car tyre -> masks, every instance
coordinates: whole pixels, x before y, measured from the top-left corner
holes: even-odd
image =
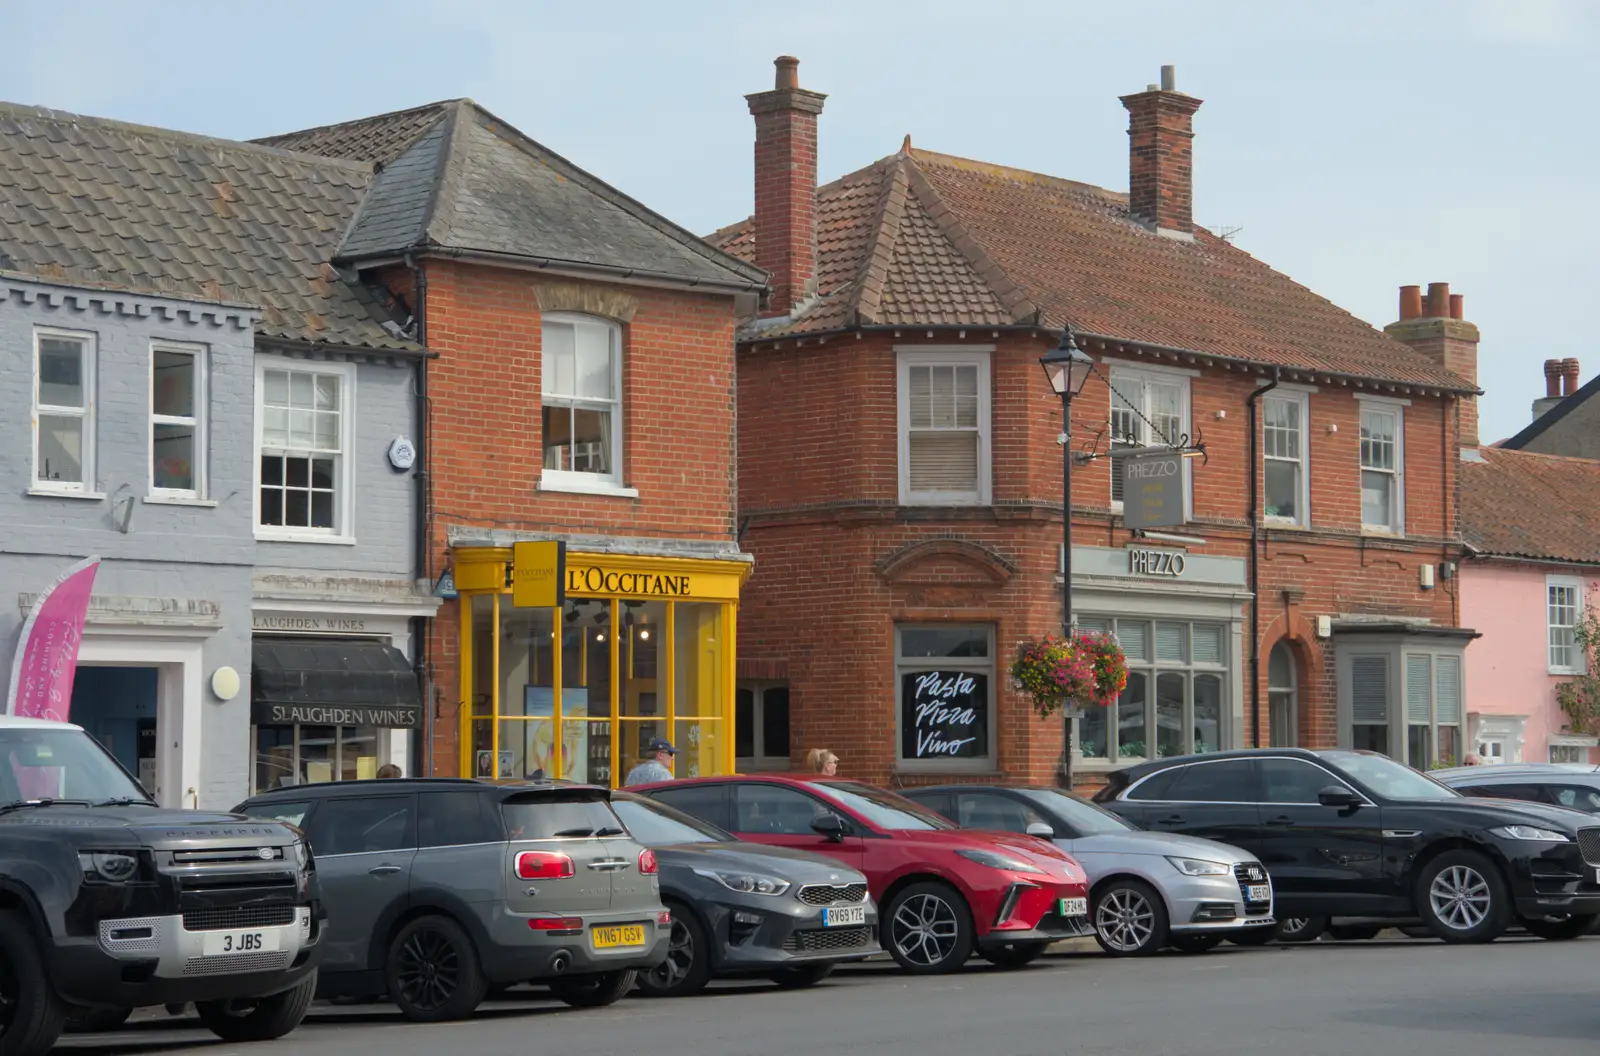
[[[1097,941],[1104,951],[1115,957],[1150,956],[1169,943],[1169,916],[1163,899],[1153,887],[1141,880],[1126,878],[1114,880],[1095,894],[1091,911]]]
[[[317,974],[314,970],[293,988],[264,998],[248,1000],[221,1000],[196,1003],[196,1011],[203,1025],[219,1038],[227,1042],[244,1043],[274,1040],[288,1035],[303,1021],[314,997],[317,984]]]
[[[385,978],[389,996],[406,1018],[415,1022],[437,1022],[462,1019],[470,1015],[484,999],[489,985],[482,971],[472,940],[455,920],[441,916],[424,916],[408,922],[393,938],[386,961]]]
[[[100,1033],[115,1030],[127,1022],[134,1010],[130,1008],[74,1008],[65,1013],[64,1032],[75,1034],[85,1034]]]
[[[975,930],[969,907],[963,897],[949,885],[934,880],[907,885],[892,897],[881,915],[880,925],[881,943],[903,970],[913,974],[937,974],[958,970],[972,955],[975,939]]]
[[[1376,938],[1382,930],[1381,925],[1332,925],[1327,930],[1328,934],[1336,941],[1364,941]]]
[[[690,910],[681,903],[668,900],[665,904],[672,914],[667,956],[659,966],[637,973],[637,984],[641,992],[651,997],[677,997],[693,995],[703,990],[712,978],[712,949],[705,930]]]
[[[1296,944],[1314,942],[1328,929],[1329,917],[1320,916],[1281,918],[1274,937],[1279,943]]]
[[[49,983],[40,953],[27,921],[17,912],[0,912],[0,1056],[40,1056],[50,1051],[62,1032],[65,1021],[65,1007]]]
[[[1566,941],[1579,938],[1590,933],[1599,917],[1595,915],[1569,915],[1563,918],[1526,918],[1521,921],[1523,927],[1531,934],[1548,941]]]
[[[1494,863],[1482,854],[1468,850],[1451,850],[1437,856],[1422,871],[1417,882],[1415,897],[1423,922],[1434,936],[1450,943],[1485,943],[1499,937],[1511,923],[1510,898],[1506,883]]]
[[[781,989],[803,989],[817,985],[831,976],[836,967],[836,963],[803,966],[779,970],[769,974],[768,978]]]
[[[1424,926],[1408,925],[1397,929],[1401,934],[1409,938],[1423,940],[1436,938],[1431,930]]]
[[[1223,939],[1221,935],[1200,933],[1175,935],[1171,938],[1171,946],[1182,954],[1198,954],[1208,952],[1214,949],[1222,943]]]
[[[572,1007],[583,1008],[595,1008],[609,1006],[622,998],[634,987],[636,980],[635,969],[629,968],[603,972],[561,977],[548,982],[551,992],[560,1000]]]
[[[1016,969],[1026,966],[1041,957],[1050,943],[1035,941],[1011,943],[979,950],[980,956],[998,968],[1005,969]]]

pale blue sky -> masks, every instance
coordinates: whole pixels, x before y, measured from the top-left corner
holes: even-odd
[[[1126,115],[1116,99],[1157,79],[1160,64],[1176,63],[1179,88],[1206,100],[1197,116],[1195,216],[1210,228],[1239,227],[1238,245],[1378,326],[1394,319],[1399,284],[1449,281],[1484,334],[1480,367],[1485,441],[1509,435],[1527,422],[1546,358],[1578,356],[1589,378],[1600,366],[1585,320],[1599,279],[1600,211],[1593,202],[1600,149],[1593,99],[1600,68],[1600,4],[1586,0],[1439,0],[1310,2],[990,1],[981,2],[558,2],[384,0],[381,4],[294,0],[0,0],[0,99],[228,137],[249,138],[467,95],[556,151],[695,231],[705,233],[750,211],[752,125],[741,95],[770,87],[774,55],[799,55],[802,86],[828,93],[819,148],[824,181],[895,151],[907,132],[918,146],[1126,189]]]

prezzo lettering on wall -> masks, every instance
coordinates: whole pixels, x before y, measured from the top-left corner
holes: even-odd
[[[691,595],[690,576],[642,572],[616,572],[589,565],[589,567],[569,567],[567,571],[567,590],[569,594],[605,594],[686,597]]]
[[[1130,575],[1177,577],[1181,577],[1186,569],[1186,560],[1183,552],[1134,549],[1128,549]]]
[[[902,679],[902,757],[913,759],[981,758],[987,754],[987,677],[984,673],[963,671],[903,672]]]

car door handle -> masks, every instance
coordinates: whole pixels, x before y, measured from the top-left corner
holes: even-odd
[[[1165,824],[1180,824],[1185,820],[1182,815],[1172,814],[1158,820],[1158,823]]]
[[[587,867],[594,870],[600,870],[613,871],[626,868],[629,864],[626,859],[610,859],[606,860],[597,860],[587,863]]]
[[[1274,826],[1290,826],[1294,824],[1294,820],[1288,816],[1281,815],[1273,818],[1267,819],[1266,824]]]
[[[378,865],[369,869],[369,874],[375,876],[393,875],[402,872],[401,867],[394,865]]]

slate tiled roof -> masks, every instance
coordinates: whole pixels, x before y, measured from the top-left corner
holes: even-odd
[[[1126,196],[1089,185],[913,148],[908,144],[899,153],[818,189],[818,297],[790,320],[764,320],[746,335],[768,337],[827,331],[857,325],[1063,325],[1114,340],[1179,349],[1246,363],[1455,391],[1471,391],[1474,386],[1202,228],[1191,242],[1157,235],[1131,217]],[[753,225],[748,219],[708,236],[708,241],[746,260],[755,260]]]
[[[337,157],[353,157],[380,163],[381,170],[338,252],[339,260],[352,262],[419,249],[440,249],[535,261],[609,273],[654,277],[713,288],[755,290],[767,285],[764,271],[720,251],[530,139],[472,101],[464,98],[354,122],[272,137],[259,142]]]
[[[328,263],[355,213],[371,175],[372,166],[30,107],[0,103],[0,269],[52,279],[256,305],[263,313],[256,330],[264,337],[408,351],[417,346],[383,328],[386,315],[367,290],[344,282]]]
[[[1479,449],[1484,462],[1462,462],[1460,514],[1463,538],[1473,549],[1492,555],[1600,565],[1600,461],[1486,447]]]

